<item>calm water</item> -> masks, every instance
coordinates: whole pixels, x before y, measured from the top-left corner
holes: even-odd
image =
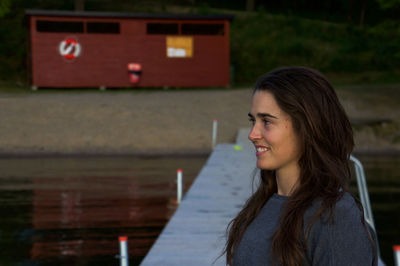
[[[150,158],[146,159],[122,157],[110,158],[60,158],[0,159],[0,214],[0,265],[119,265],[119,261],[114,256],[119,253],[118,236],[125,235],[129,236],[129,249],[132,265],[137,265],[149,249],[176,208],[174,202],[176,195],[176,170],[181,167],[184,177],[184,190],[187,190],[205,162],[206,157],[172,158]]]
[[[206,161],[206,157],[150,158],[145,159],[126,157],[102,157],[100,158],[50,158],[0,159],[0,166],[2,170],[0,174],[0,265],[120,265],[115,256],[118,252],[118,236],[126,234],[129,238],[129,250],[131,258],[131,265],[138,265],[176,208],[174,202],[176,194],[175,180],[177,167],[183,169],[185,191],[189,188],[190,184]],[[400,243],[400,173],[399,169],[400,157],[365,157],[360,157],[365,167],[382,254],[385,262],[389,265],[393,265],[392,245]]]
[[[363,164],[365,169],[372,208],[380,247],[381,255],[384,261],[388,265],[394,265],[392,245],[400,245],[400,156],[393,157],[371,156],[359,156],[359,158]],[[356,183],[353,183],[354,192],[356,189]]]

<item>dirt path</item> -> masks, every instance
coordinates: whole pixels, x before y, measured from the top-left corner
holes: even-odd
[[[225,90],[167,91],[143,92],[111,92],[65,93],[57,92],[47,93],[43,92],[10,94],[0,94],[0,154],[37,154],[50,153],[73,154],[87,153],[96,154],[136,154],[147,153],[151,154],[170,153],[202,153],[210,151],[211,141],[212,121],[215,117],[219,120],[218,135],[218,142],[233,142],[239,128],[249,126],[247,116],[250,106],[251,89]],[[397,121],[400,111],[386,108],[383,104],[381,109],[372,113],[365,106],[365,102],[358,102],[343,94],[343,103],[352,120],[371,118],[387,118]],[[380,137],[371,129],[364,130],[362,127],[356,135],[358,149],[364,150],[389,149],[400,149],[400,144],[384,136]]]

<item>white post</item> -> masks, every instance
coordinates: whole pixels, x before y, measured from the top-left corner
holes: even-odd
[[[177,204],[180,204],[181,203],[182,195],[182,171],[183,170],[179,169],[177,171]]]
[[[393,245],[394,257],[395,266],[400,266],[400,245],[395,245],[394,247]]]
[[[218,123],[217,119],[214,119],[213,122],[212,137],[212,148],[213,150],[216,145],[217,137],[217,129]]]
[[[127,242],[128,238],[129,237],[124,236],[120,236],[119,238],[120,256],[120,266],[129,266],[128,248]]]

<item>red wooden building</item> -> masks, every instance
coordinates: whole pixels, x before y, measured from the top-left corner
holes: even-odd
[[[132,86],[155,87],[169,86],[174,87],[189,87],[228,86],[230,79],[229,32],[230,22],[234,16],[226,15],[173,15],[94,12],[27,10],[26,15],[29,22],[29,54],[28,59],[30,78],[32,87],[127,87]]]

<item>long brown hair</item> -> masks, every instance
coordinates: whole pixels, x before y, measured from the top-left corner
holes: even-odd
[[[284,265],[302,265],[306,248],[304,238],[302,238],[304,213],[314,200],[321,200],[321,205],[314,217],[309,229],[314,221],[327,211],[332,219],[334,205],[348,189],[350,177],[349,158],[354,146],[353,134],[350,122],[332,86],[322,74],[314,69],[303,67],[284,67],[272,71],[262,76],[257,81],[253,93],[260,91],[267,91],[273,94],[279,107],[291,117],[294,128],[300,140],[302,154],[299,160],[300,174],[298,183],[289,198],[285,208],[280,218],[280,226],[273,236],[271,248],[272,262],[278,262]],[[232,265],[233,254],[246,229],[258,214],[265,203],[277,190],[274,171],[266,170],[261,170],[261,182],[254,194],[248,199],[244,207],[230,223],[227,230],[228,238],[225,249],[227,264]]]

